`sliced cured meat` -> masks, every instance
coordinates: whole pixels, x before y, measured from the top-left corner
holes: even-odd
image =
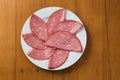
[[[46,49],[42,50],[34,49],[28,53],[28,56],[32,57],[33,59],[40,60],[48,59],[49,57],[55,53],[55,49],[54,48],[46,47]]]
[[[43,40],[46,40],[47,38],[47,23],[44,21],[39,17],[34,14],[33,14],[30,19],[30,28],[33,33],[39,38]]]
[[[54,32],[61,31],[68,31],[74,34],[75,34],[83,27],[81,23],[73,20],[66,20],[62,22],[57,25],[53,28],[52,33]]]
[[[31,33],[26,33],[28,34],[24,34],[22,35],[25,42],[30,46],[37,49],[44,49],[45,47],[45,46],[44,42],[33,34]]]
[[[55,53],[49,58],[48,68],[51,69],[56,68],[62,65],[63,63],[64,65],[64,63],[67,59],[69,55],[68,51],[57,49]]]
[[[66,10],[64,9],[60,9],[52,13],[47,22],[48,28],[48,33],[52,32],[51,31],[54,27],[56,25],[60,22],[64,21],[66,16]]]
[[[45,43],[46,45],[61,49],[73,51],[76,51],[81,52],[82,51],[82,47],[80,41],[76,36],[69,32],[65,31],[59,31],[61,32],[57,32],[50,36],[50,37]]]

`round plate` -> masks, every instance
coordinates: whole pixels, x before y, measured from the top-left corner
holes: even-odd
[[[39,67],[43,69],[50,70],[61,70],[66,68],[72,65],[78,61],[83,54],[84,51],[86,46],[87,38],[85,27],[83,27],[83,29],[79,31],[76,35],[80,40],[82,45],[83,50],[81,51],[83,52],[71,52],[70,51],[69,56],[66,62],[61,66],[57,68],[53,69],[48,69],[48,60],[37,60],[33,59],[27,55],[28,52],[32,50],[32,48],[26,44],[24,40],[23,39],[22,34],[29,33],[31,32],[29,22],[30,24],[30,16],[25,23],[22,29],[21,36],[21,42],[22,48],[26,57],[34,64]],[[44,20],[47,21],[48,17],[55,11],[59,9],[61,9],[61,7],[46,7],[48,8],[44,8],[39,10],[34,13],[35,14]],[[79,22],[83,24],[81,20],[71,11],[70,10],[66,10],[66,19],[69,20],[74,20]]]

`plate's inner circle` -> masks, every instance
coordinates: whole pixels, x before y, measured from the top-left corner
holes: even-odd
[[[27,55],[28,52],[32,50],[32,48],[26,44],[24,40],[23,39],[22,34],[29,33],[31,32],[29,24],[30,22],[30,17],[29,17],[23,26],[21,34],[21,42],[22,48],[24,52],[24,53],[29,60],[34,64],[39,67],[47,70],[61,70],[66,68],[72,65],[77,61],[79,60],[79,59],[82,55],[85,49],[87,40],[86,32],[85,27],[76,34],[76,35],[80,40],[82,45],[82,49],[83,49],[81,53],[79,52],[70,52],[67,60],[63,65],[57,68],[53,69],[48,69],[48,60],[37,60],[33,59]],[[46,7],[48,8],[44,8],[39,10],[34,13],[34,14],[38,16],[47,22],[48,17],[55,11],[62,8],[58,7]],[[66,10],[66,19],[69,20],[74,20],[79,22],[82,23],[82,22],[74,13],[69,10]]]

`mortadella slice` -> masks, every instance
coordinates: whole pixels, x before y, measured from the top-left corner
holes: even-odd
[[[54,27],[55,26],[60,22],[64,21],[66,16],[66,10],[64,9],[60,9],[52,13],[48,19],[47,23],[48,27],[48,33],[51,33],[51,31]]]
[[[72,33],[75,34],[81,29],[83,28],[81,27],[83,27],[81,23],[73,20],[66,20],[62,22],[61,22],[53,28],[52,33],[59,31],[67,31]]]
[[[45,47],[45,45],[43,41],[37,37],[35,37],[37,36],[31,33],[26,33],[28,34],[24,34],[22,35],[24,40],[27,44],[33,48],[40,49],[44,49]]]
[[[43,50],[34,49],[28,53],[28,57],[29,56],[34,59],[38,60],[42,60],[47,59],[52,55],[55,53],[55,49],[53,48],[47,47]]]
[[[44,21],[39,17],[34,14],[33,14],[30,19],[30,28],[33,33],[39,38],[43,40],[46,40],[47,38],[47,23]]]
[[[76,36],[69,32],[65,31],[60,31],[58,32],[57,32],[50,36],[49,39],[45,42],[45,46],[46,45],[57,48],[66,50],[73,51],[81,52],[82,50],[81,42],[80,41]]]
[[[65,62],[67,59],[69,55],[68,51],[57,49],[55,53],[49,58],[48,68],[51,69],[56,68],[60,66],[65,63]]]

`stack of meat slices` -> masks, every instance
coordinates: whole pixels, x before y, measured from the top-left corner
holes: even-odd
[[[80,40],[76,37],[76,33],[83,28],[82,24],[76,21],[72,20],[66,20],[66,10],[64,9],[60,9],[52,13],[48,19],[48,21],[46,22],[39,17],[34,14],[31,16],[30,21],[30,25],[31,33],[23,34],[22,35],[24,40],[28,45],[32,47],[32,49],[28,54],[28,56],[34,59],[39,60],[43,60],[47,59],[49,60],[48,67],[50,69],[56,68],[62,65],[67,60],[70,51],[74,51],[81,52],[82,50],[82,48]]]

